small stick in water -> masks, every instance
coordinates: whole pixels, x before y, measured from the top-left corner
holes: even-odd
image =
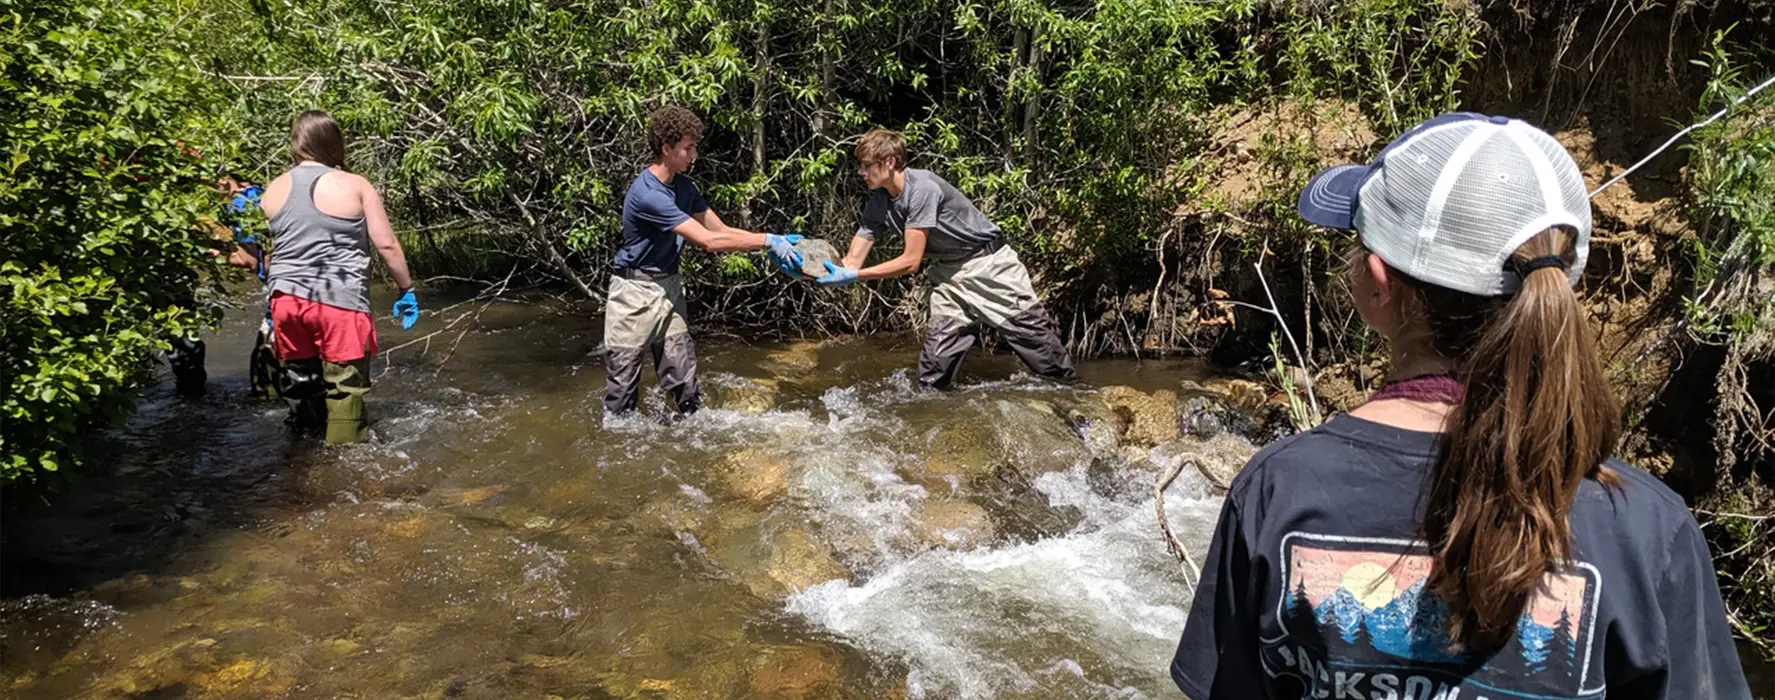
[[[1178,558],[1184,569],[1186,583],[1199,583],[1201,574],[1185,547],[1172,531],[1165,512],[1165,491],[1180,474],[1185,467],[1199,467],[1192,458],[1177,461],[1162,473],[1155,485],[1155,511],[1167,543],[1169,552]]]

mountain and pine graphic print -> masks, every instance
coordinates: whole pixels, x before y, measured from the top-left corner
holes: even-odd
[[[1504,647],[1481,657],[1464,653],[1447,638],[1448,605],[1425,590],[1431,562],[1419,543],[1397,540],[1344,538],[1294,533],[1282,540],[1287,584],[1276,602],[1276,618],[1282,630],[1269,629],[1263,644],[1263,663],[1272,676],[1297,678],[1304,685],[1303,697],[1372,700],[1543,699],[1600,697],[1602,682],[1590,677],[1595,605],[1601,582],[1593,568],[1577,562],[1549,574],[1518,621],[1516,634]]]

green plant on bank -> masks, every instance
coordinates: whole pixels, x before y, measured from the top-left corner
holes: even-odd
[[[81,435],[97,424],[118,421],[130,411],[151,350],[167,347],[166,336],[193,332],[215,315],[198,308],[196,293],[203,271],[217,268],[195,226],[197,212],[217,206],[202,168],[179,141],[202,134],[202,84],[186,57],[193,53],[172,18],[111,0],[12,0],[0,10],[0,144],[0,342],[0,482],[36,478],[77,462]]]
[[[1689,335],[1698,342],[1719,345],[1723,349],[1714,417],[1714,450],[1722,480],[1715,513],[1701,514],[1713,524],[1709,530],[1734,626],[1741,635],[1756,642],[1765,654],[1775,659],[1775,547],[1775,520],[1770,520],[1769,484],[1757,485],[1744,466],[1775,463],[1775,393],[1752,377],[1775,375],[1775,92],[1765,91],[1736,108],[1728,117],[1692,133],[1689,173],[1697,233],[1690,249],[1694,260],[1694,291],[1684,300]],[[1712,73],[1700,106],[1707,113],[1744,96],[1752,81],[1767,77],[1744,73],[1743,52],[1728,41],[1728,31],[1717,33],[1704,63]]]
[[[1315,427],[1324,422],[1325,417],[1315,405],[1309,402],[1305,387],[1296,387],[1295,372],[1286,363],[1278,341],[1278,334],[1272,333],[1270,337],[1269,346],[1273,370],[1277,377],[1283,392],[1288,398],[1290,419],[1296,429],[1302,431]],[[1301,367],[1302,376],[1307,376],[1311,371]],[[1311,382],[1310,375],[1305,381]]]

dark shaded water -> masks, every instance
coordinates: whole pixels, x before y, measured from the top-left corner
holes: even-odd
[[[470,304],[430,316],[421,330],[455,327],[375,361],[374,444],[333,449],[290,438],[282,426],[283,407],[246,398],[245,360],[256,317],[237,312],[210,342],[211,395],[191,402],[155,386],[126,430],[93,438],[103,471],[54,503],[9,512],[7,526],[29,528],[26,544],[7,547],[0,624],[0,694],[21,697],[240,697],[487,698],[1176,697],[1164,673],[1191,594],[1156,534],[1150,488],[1154,472],[1140,451],[1095,439],[1057,468],[1026,480],[970,480],[947,456],[1021,445],[993,442],[1009,411],[1076,405],[1093,393],[1027,381],[1009,356],[973,357],[963,390],[938,396],[915,391],[907,374],[918,348],[911,337],[764,346],[704,335],[702,357],[712,408],[679,423],[633,418],[604,423],[599,408],[598,320],[547,302]],[[1092,361],[1080,368],[1090,383],[1153,390],[1213,376],[1209,367],[1184,361]],[[1167,507],[1180,536],[1200,553],[1220,503],[1212,488],[1191,471],[1168,493]],[[1775,698],[1775,674],[1758,662],[1750,670],[1765,697]],[[384,349],[418,338],[383,325]],[[660,414],[663,400],[650,389],[644,407]]]

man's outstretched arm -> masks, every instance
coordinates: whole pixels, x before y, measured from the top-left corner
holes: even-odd
[[[926,230],[917,228],[907,228],[904,233],[904,247],[901,253],[894,258],[879,264],[857,271],[857,278],[862,280],[885,279],[903,276],[917,272],[922,262],[926,245]]]
[[[712,252],[738,252],[762,249],[767,245],[766,235],[727,226],[712,209],[704,209],[674,227],[674,231],[696,245]]]

